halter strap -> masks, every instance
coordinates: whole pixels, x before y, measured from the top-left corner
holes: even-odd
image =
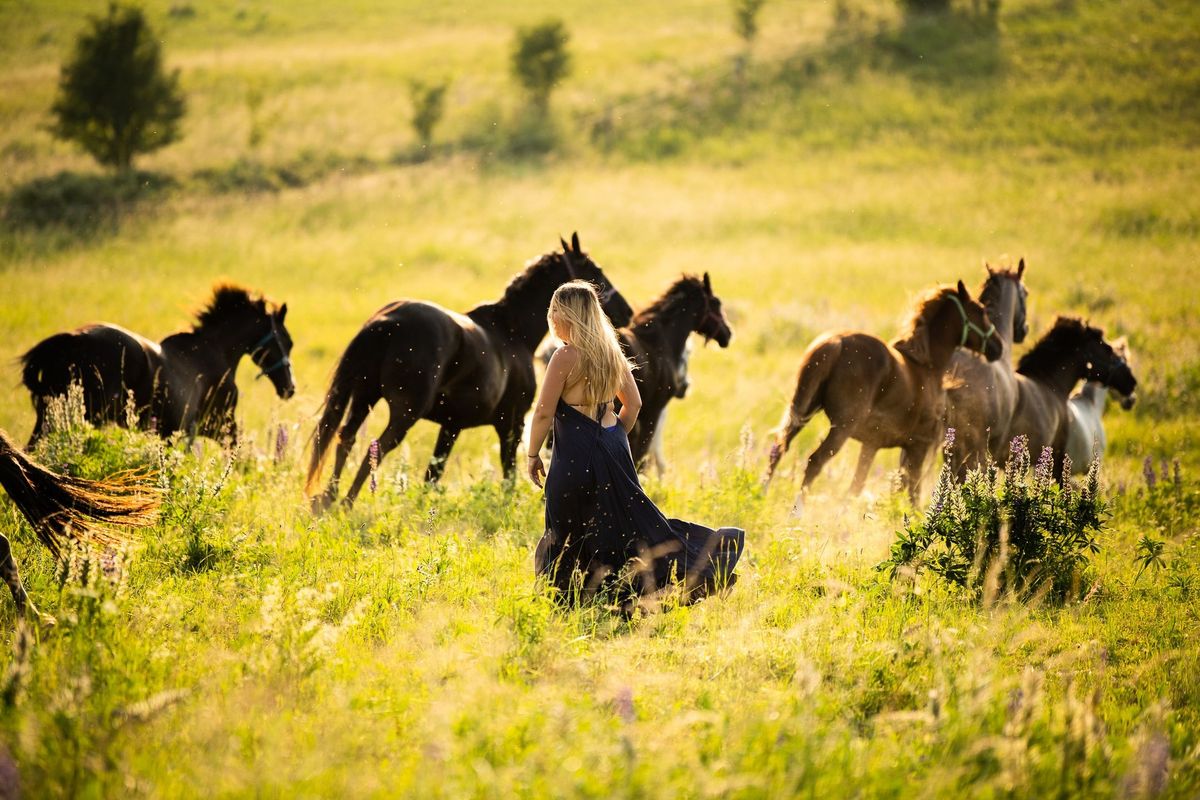
[[[256,378],[256,380],[266,376],[286,366],[290,363],[288,356],[284,349],[276,327],[273,320],[271,326],[271,331],[262,338],[251,348],[250,353],[252,359],[267,345],[273,340],[275,341],[281,354],[281,358],[269,367],[260,367],[260,371]]]
[[[981,340],[981,349],[986,346],[988,339],[997,332],[994,322],[986,332],[979,326],[968,318],[964,307],[961,301],[956,294],[951,293],[946,296],[952,301],[959,311],[963,321],[963,328],[959,347],[965,346],[970,333],[974,332],[980,336]]]

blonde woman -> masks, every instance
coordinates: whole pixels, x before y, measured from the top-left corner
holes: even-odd
[[[572,601],[589,598],[599,591],[616,592],[623,601],[631,595],[654,596],[681,584],[685,603],[734,584],[733,572],[744,545],[744,531],[736,528],[714,529],[665,517],[641,489],[630,453],[627,434],[635,422],[642,403],[628,362],[611,324],[603,314],[593,285],[575,280],[558,288],[547,312],[551,332],[562,344],[548,365],[530,429],[527,472],[536,486],[546,485],[546,529],[535,556],[536,569],[560,591],[562,599]],[[548,475],[539,454],[552,424],[554,431],[554,452]],[[620,413],[614,411],[614,398],[620,401]]]

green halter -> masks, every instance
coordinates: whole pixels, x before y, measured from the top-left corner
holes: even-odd
[[[963,321],[963,329],[959,347],[965,346],[970,332],[975,332],[980,336],[981,340],[980,346],[981,350],[986,347],[986,344],[989,338],[997,332],[994,323],[990,325],[990,328],[986,331],[969,319],[962,303],[956,294],[950,292],[947,296],[955,305],[959,311]]]

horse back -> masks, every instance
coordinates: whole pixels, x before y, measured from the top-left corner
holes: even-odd
[[[117,398],[123,407],[126,391],[132,391],[138,405],[148,405],[156,371],[161,363],[161,350],[157,344],[137,334],[115,325],[101,323],[54,335],[36,345],[22,357],[25,384],[36,397],[51,397],[65,394],[72,383],[82,384],[86,400],[98,403]]]

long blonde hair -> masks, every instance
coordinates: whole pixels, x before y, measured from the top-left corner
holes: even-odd
[[[579,354],[579,362],[568,377],[569,386],[582,381],[584,385],[584,401],[590,404],[597,404],[611,400],[619,389],[626,367],[633,367],[624,355],[612,324],[602,310],[595,287],[587,281],[573,280],[560,286],[552,297],[547,316],[550,329],[555,335],[565,334],[570,344]]]

